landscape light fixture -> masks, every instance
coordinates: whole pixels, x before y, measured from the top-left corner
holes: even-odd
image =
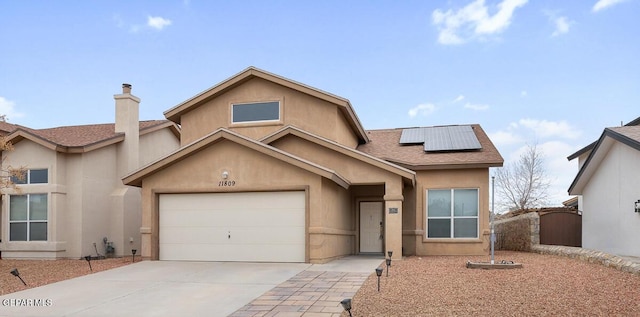
[[[20,279],[21,282],[26,286],[27,284],[25,282],[20,276],[19,272],[17,268],[14,268],[14,269],[10,271],[10,273]]]
[[[391,258],[393,253],[393,251],[387,251],[388,257]]]
[[[137,251],[136,249],[133,249],[131,250],[132,254],[132,263],[135,262],[135,255]]]
[[[391,258],[387,258],[386,260],[386,264],[387,268],[386,275],[388,278],[389,274],[389,268],[391,265],[391,260],[392,262]]]
[[[91,273],[92,271],[91,260],[91,256],[89,255],[85,256],[84,259],[88,262],[90,269]]]
[[[344,310],[348,312],[350,317],[352,317],[351,310],[351,301],[353,301],[349,298],[345,299],[344,299],[340,302]]]
[[[378,283],[377,285],[378,289],[378,293],[380,290],[380,278],[382,274],[383,268],[378,267],[378,268],[375,269],[376,274],[378,278]]]
[[[635,212],[636,212],[640,213],[640,199],[636,201],[635,204]]]

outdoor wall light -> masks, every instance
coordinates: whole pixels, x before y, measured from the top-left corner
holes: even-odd
[[[378,293],[380,290],[380,278],[382,274],[383,268],[378,267],[378,268],[375,269],[376,274],[378,278],[378,282],[377,287]]]
[[[14,269],[10,271],[10,273],[20,279],[21,282],[26,286],[27,284],[25,282],[20,276],[19,272],[17,268],[14,268]]]
[[[639,212],[640,214],[640,199],[636,201],[635,204],[635,212]]]
[[[227,171],[223,171],[222,173],[222,177],[223,179],[227,179],[229,176],[229,172]]]
[[[85,256],[84,259],[88,262],[90,269],[91,273],[92,271],[91,260],[91,256],[89,255]]]
[[[135,255],[137,251],[136,249],[133,249],[131,250],[132,254],[132,263],[135,262]]]

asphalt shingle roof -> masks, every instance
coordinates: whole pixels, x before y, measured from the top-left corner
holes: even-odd
[[[451,165],[472,164],[496,166],[502,166],[504,160],[486,134],[478,124],[470,124],[476,136],[482,147],[480,150],[437,152],[425,152],[423,144],[411,145],[402,145],[399,143],[403,128],[394,129],[372,130],[366,131],[371,142],[358,146],[357,150],[388,161],[409,167],[425,167],[443,165]]]

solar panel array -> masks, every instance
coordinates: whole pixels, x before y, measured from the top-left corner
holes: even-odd
[[[468,125],[462,126],[452,126],[430,127],[403,129],[400,140],[400,144],[424,144],[424,150],[428,152],[464,150],[474,150],[482,148],[474,132],[472,127]]]

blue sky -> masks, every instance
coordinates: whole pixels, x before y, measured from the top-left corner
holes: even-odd
[[[121,92],[121,83],[133,84],[133,93],[141,99],[141,119],[162,119],[164,111],[252,65],[349,99],[366,129],[480,123],[508,162],[515,160],[526,144],[536,144],[544,151],[551,184],[552,205],[570,197],[565,194],[577,170],[577,162],[567,162],[566,157],[599,137],[604,127],[620,125],[640,116],[640,0],[554,0],[359,1],[0,1],[0,112],[7,115],[9,122],[35,128],[114,122],[113,95]]]

